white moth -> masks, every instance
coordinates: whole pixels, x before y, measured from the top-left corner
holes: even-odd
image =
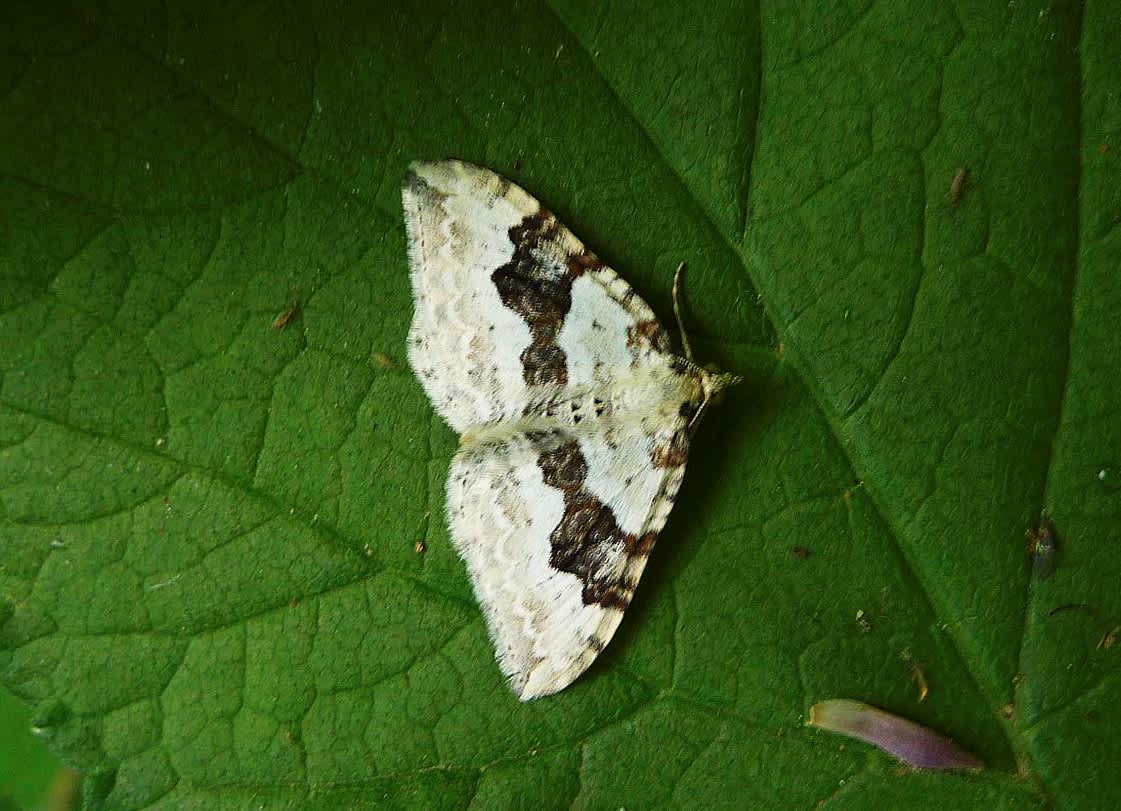
[[[415,309],[409,340],[409,360],[436,409],[462,439],[447,481],[447,515],[454,544],[467,566],[495,646],[498,663],[519,698],[526,700],[557,692],[574,681],[609,643],[632,597],[652,547],[669,514],[683,476],[691,431],[714,394],[738,380],[735,376],[710,372],[671,352],[669,338],[646,303],[528,193],[489,170],[457,161],[412,164],[402,190]]]

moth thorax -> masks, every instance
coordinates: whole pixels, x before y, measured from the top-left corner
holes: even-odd
[[[666,365],[653,364],[639,367],[618,393],[620,410],[643,419],[653,419],[675,421],[682,403],[689,401],[700,401],[703,397],[703,385],[700,377],[689,372],[683,373]]]

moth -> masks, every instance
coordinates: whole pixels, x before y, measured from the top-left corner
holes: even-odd
[[[692,432],[715,394],[740,380],[734,375],[708,371],[694,363],[686,340],[684,357],[673,354],[667,333],[637,293],[525,190],[487,169],[456,160],[412,164],[404,179],[402,197],[415,310],[408,340],[408,359],[436,410],[461,439],[446,481],[447,518],[454,546],[465,563],[488,626],[500,668],[522,701],[554,693],[571,684],[609,643],[631,601],[649,555],[671,509],[683,477]],[[680,267],[674,281],[675,315],[681,320],[676,301]]]

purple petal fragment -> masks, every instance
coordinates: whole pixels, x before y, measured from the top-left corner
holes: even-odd
[[[913,767],[931,769],[981,769],[984,765],[977,757],[959,748],[949,739],[922,725],[861,702],[844,699],[833,699],[818,703],[811,707],[807,724],[862,740],[875,746]]]

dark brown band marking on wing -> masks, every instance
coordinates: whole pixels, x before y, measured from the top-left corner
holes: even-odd
[[[644,345],[663,353],[668,353],[670,349],[669,336],[658,322],[654,319],[646,319],[637,322],[627,329],[627,338],[628,348],[637,349]]]
[[[644,557],[648,556],[654,545],[657,539],[657,532],[648,532],[640,536],[632,535],[626,536],[627,548],[628,554],[633,557],[636,556]],[[630,588],[634,588],[638,584],[633,584]]]
[[[560,522],[550,535],[551,552],[550,563],[555,569],[576,575],[583,582],[582,599],[585,605],[597,604],[605,608],[626,609],[637,585],[619,574],[606,570],[608,550],[621,543],[628,556],[648,556],[658,534],[651,531],[640,536],[622,532],[611,508],[586,490],[587,464],[576,441],[570,441],[541,454],[538,461],[545,483],[562,491],[564,498],[565,512]]]
[[[515,249],[511,261],[495,270],[491,277],[505,306],[517,313],[526,321],[531,331],[532,341],[522,352],[523,377],[527,385],[562,384],[567,382],[567,358],[556,342],[556,338],[571,307],[571,288],[573,277],[567,270],[549,266],[541,261],[540,256],[546,244],[555,239],[559,227],[555,219],[543,208],[534,214],[524,217],[521,222],[510,228],[508,234]]]
[[[555,217],[544,208],[539,208],[537,212],[524,218],[507,232],[515,250],[510,261],[494,271],[491,277],[503,303],[526,321],[531,331],[531,344],[524,349],[520,357],[523,367],[523,377],[527,385],[564,385],[567,381],[567,357],[556,341],[572,303],[571,288],[575,279],[590,269],[603,267],[598,259],[588,251],[567,255],[564,266],[551,259],[556,253],[556,244],[562,229]]]
[[[688,458],[689,442],[685,430],[679,430],[673,434],[669,440],[664,442],[657,442],[652,450],[650,455],[652,463],[659,468],[670,468],[679,467],[685,464]]]
[[[569,271],[575,276],[579,276],[588,271],[597,271],[603,269],[604,265],[595,254],[585,248],[583,251],[577,253],[569,254],[567,261]]]
[[[582,599],[585,605],[597,604],[604,608],[613,608],[624,612],[628,608],[633,592],[626,591],[622,585],[611,584],[599,580],[586,584],[582,592]]]

